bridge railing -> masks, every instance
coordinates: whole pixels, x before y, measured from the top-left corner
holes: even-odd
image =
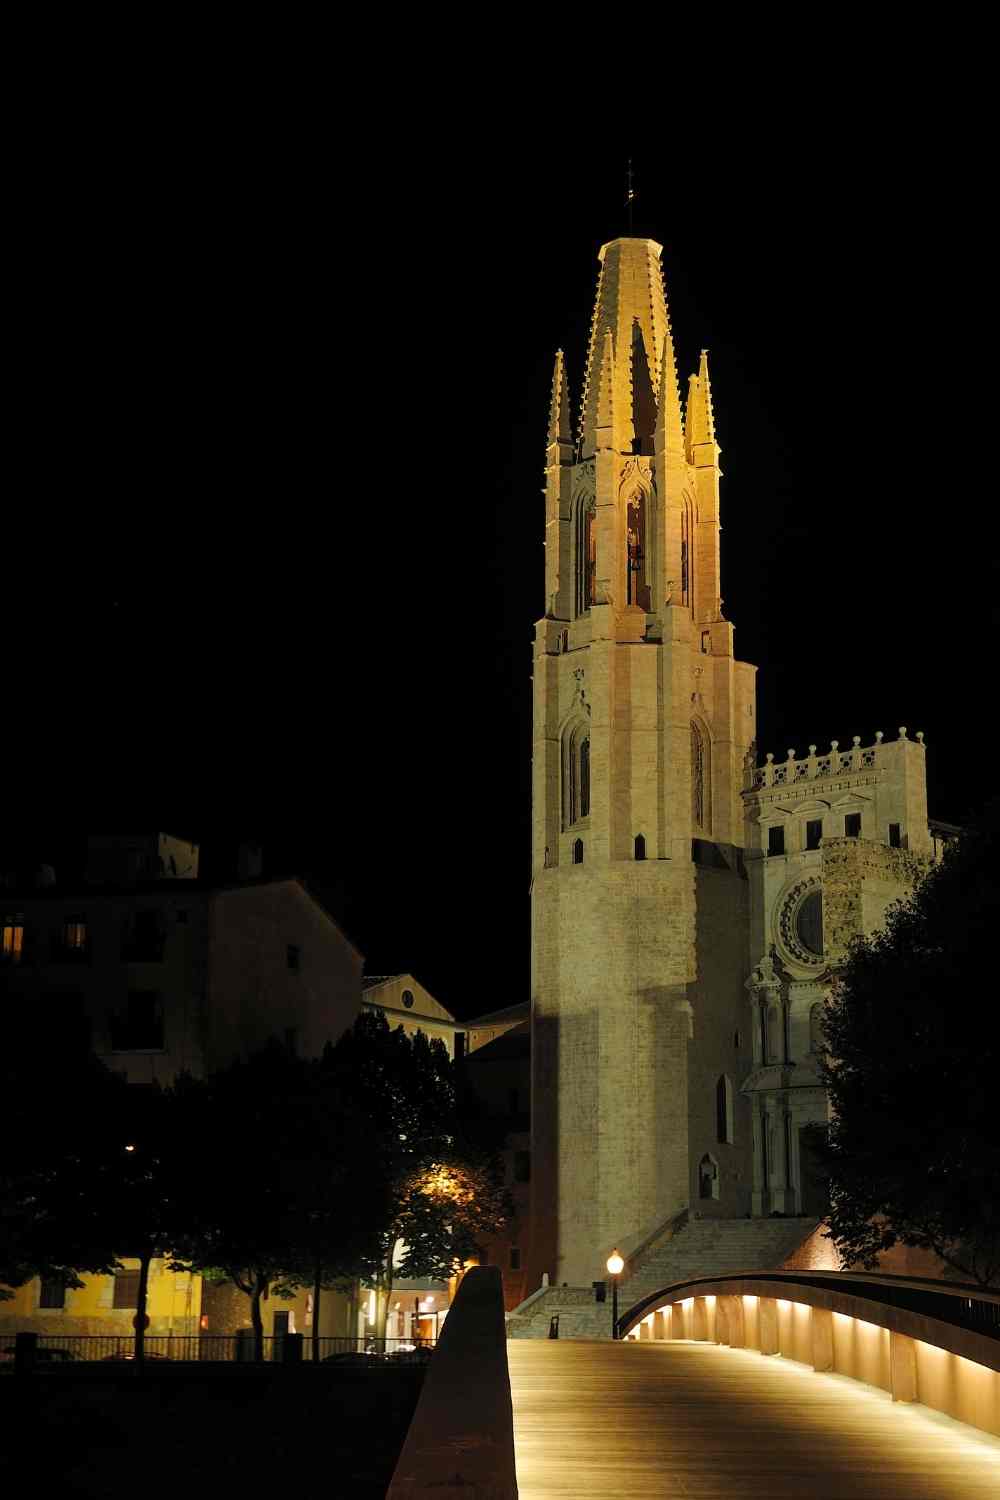
[[[617,1325],[618,1336],[643,1340],[699,1339],[797,1360],[819,1370],[847,1375],[888,1391],[896,1401],[915,1401],[1000,1437],[1000,1294],[973,1287],[859,1273],[759,1272],[691,1280],[664,1288],[627,1311]]]
[[[461,1494],[464,1500],[517,1500],[511,1391],[508,1366],[501,1273],[497,1267],[475,1267],[466,1272],[443,1326],[386,1500],[437,1500],[444,1494]]]

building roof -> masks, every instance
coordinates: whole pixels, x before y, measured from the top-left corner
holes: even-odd
[[[474,1018],[468,1019],[465,1023],[466,1029],[476,1029],[484,1026],[507,1023],[513,1024],[519,1021],[526,1020],[529,1014],[529,1002],[525,1001],[507,1007],[496,1010]]]

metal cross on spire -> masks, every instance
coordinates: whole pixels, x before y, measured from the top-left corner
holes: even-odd
[[[636,196],[636,192],[633,185],[633,178],[632,161],[629,157],[627,168],[627,181],[625,201],[628,211],[628,229],[630,238],[633,232],[633,202]]]

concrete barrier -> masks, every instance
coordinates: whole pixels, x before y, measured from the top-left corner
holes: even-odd
[[[460,1494],[464,1500],[517,1500],[513,1434],[513,1422],[501,1275],[497,1267],[476,1267],[466,1272],[445,1322],[388,1493],[387,1500],[441,1500],[441,1495]]]

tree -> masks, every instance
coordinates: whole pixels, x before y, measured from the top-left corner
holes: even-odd
[[[22,1011],[7,1010],[3,1048],[0,1052],[0,1137],[7,1144],[0,1167],[0,1284],[15,1288],[38,1275],[70,1287],[81,1287],[79,1273],[109,1273],[115,1268],[115,1247],[105,1215],[106,1187],[112,1162],[122,1159],[121,1111],[126,1088],[42,1003]],[[46,1077],[43,1089],[25,1059],[45,1055]],[[11,1296],[0,1287],[0,1299]]]
[[[360,1115],[371,1121],[381,1170],[387,1174],[393,1188],[374,1250],[357,1259],[356,1271],[376,1292],[375,1336],[384,1339],[391,1291],[397,1271],[404,1276],[450,1277],[483,1238],[501,1229],[510,1209],[491,1155],[466,1139],[457,1108],[455,1070],[442,1044],[418,1032],[411,1038],[400,1026],[392,1031],[382,1013],[365,1012],[326,1055],[324,1065],[340,1073]]]
[[[877,1266],[879,1254],[897,1243],[929,1249],[957,1273],[988,1286],[1000,1284],[1000,1115],[995,1106],[1000,1046],[1000,1010],[995,999],[995,936],[1000,919],[1000,799],[956,841],[908,900],[890,911],[883,932],[855,943],[840,973],[823,1020],[827,1056],[822,1070],[833,1117],[825,1136],[814,1135],[814,1143],[831,1176],[830,1234],[848,1265]]]

